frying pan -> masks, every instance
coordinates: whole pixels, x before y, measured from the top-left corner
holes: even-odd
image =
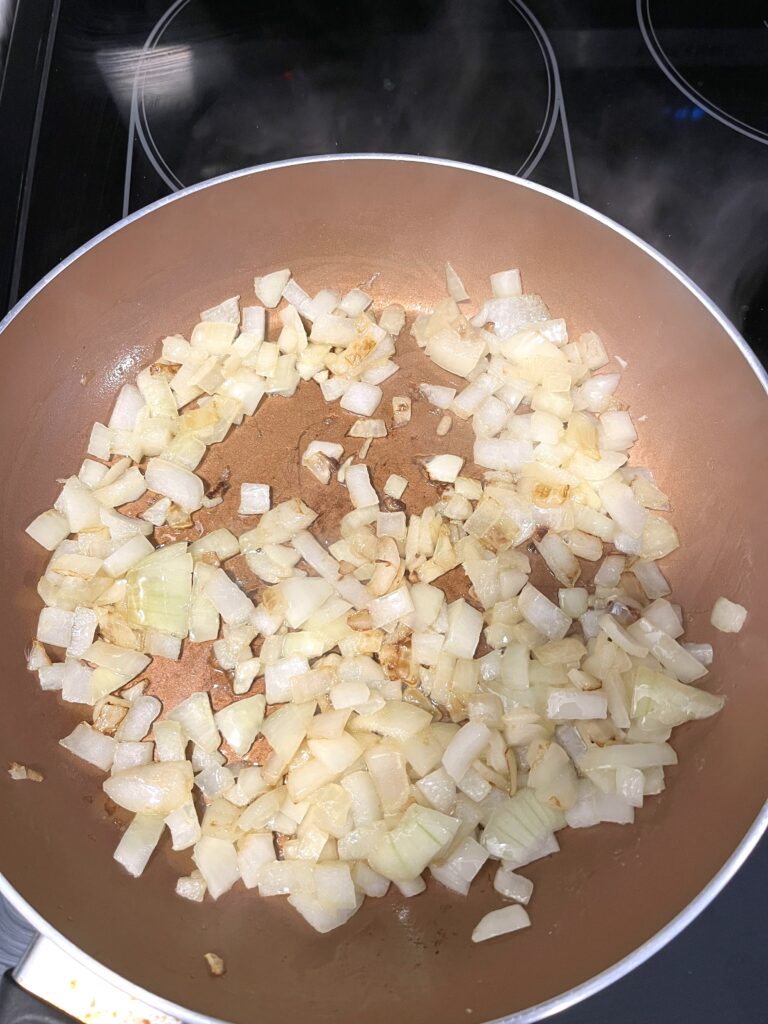
[[[495,172],[434,159],[354,156],[292,161],[237,173],[194,187],[139,212],[87,244],[24,298],[2,324],[0,481],[2,488],[0,635],[4,652],[0,756],[42,769],[43,784],[16,783],[0,771],[0,867],[3,891],[35,926],[98,971],[187,1021],[388,1021],[396,1014],[412,1022],[535,1021],[583,998],[642,962],[700,912],[744,860],[766,825],[768,640],[762,626],[768,598],[768,554],[763,523],[768,489],[763,450],[768,428],[765,375],[744,341],[698,288],[659,254],[608,219],[541,187]],[[475,947],[468,939],[476,921],[500,903],[485,872],[465,900],[432,882],[420,898],[369,900],[347,926],[318,936],[281,899],[261,900],[242,889],[197,906],[174,896],[174,881],[187,859],[162,847],[137,883],[111,859],[121,824],[104,800],[100,776],[56,745],[82,714],[36,686],[23,661],[39,609],[34,585],[46,558],[23,534],[24,526],[56,497],[55,477],[77,471],[93,420],[106,418],[117,389],[156,353],[161,336],[191,328],[200,310],[233,293],[251,294],[253,275],[289,265],[306,289],[351,287],[379,274],[371,288],[378,303],[400,301],[411,313],[444,297],[444,260],[456,265],[471,294],[483,295],[489,273],[507,266],[523,267],[526,290],[539,292],[575,333],[591,327],[628,363],[620,390],[640,426],[634,461],[651,465],[671,499],[682,545],[664,564],[694,639],[717,643],[710,687],[729,696],[722,714],[674,733],[681,765],[668,771],[666,793],[646,801],[634,827],[606,826],[562,833],[562,853],[525,869],[536,885],[530,930]],[[297,437],[344,431],[312,385],[303,385],[296,399],[266,403],[249,423],[209,453],[200,471],[210,481],[228,464],[238,480],[269,480],[277,501],[300,492],[310,503],[320,495],[297,474]],[[411,477],[412,459],[434,446],[434,423],[420,406],[409,431],[381,446],[372,467],[377,481],[396,468]],[[196,651],[151,682],[168,707],[201,684],[222,704],[224,691],[204,652]],[[708,613],[720,593],[746,604],[751,616],[740,636],[713,635]],[[391,394],[435,374],[405,342],[401,373],[389,382]],[[207,950],[223,955],[228,973],[214,980],[203,962]],[[205,516],[206,528],[233,516],[235,498]]]

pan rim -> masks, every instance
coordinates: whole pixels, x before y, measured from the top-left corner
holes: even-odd
[[[667,257],[621,224],[581,202],[547,187],[499,170],[447,159],[406,154],[351,153],[301,157],[240,169],[187,187],[155,201],[111,225],[78,248],[36,283],[12,308],[0,322],[0,335],[42,289],[83,255],[121,229],[160,208],[193,193],[239,178],[277,169],[315,163],[326,164],[341,162],[409,162],[449,168],[496,178],[539,193],[578,211],[620,235],[649,256],[687,288],[726,332],[768,395],[768,374],[752,349],[733,324],[701,288]],[[564,1010],[597,993],[641,965],[683,931],[718,895],[746,860],[768,827],[768,799],[744,836],[726,862],[695,898],[661,929],[625,957],[591,978],[545,1002],[496,1019],[492,1024],[532,1024]],[[156,995],[116,973],[80,948],[46,921],[0,873],[0,892],[39,933],[52,941],[82,965],[118,988],[170,1015],[181,1017],[189,1024],[226,1024],[221,1020],[180,1005]]]

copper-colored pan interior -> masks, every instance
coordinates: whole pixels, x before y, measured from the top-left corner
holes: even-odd
[[[59,931],[107,967],[167,1000],[226,1021],[355,1019],[381,1024],[400,1012],[411,1022],[489,1020],[549,999],[606,969],[651,937],[702,890],[745,835],[766,796],[768,688],[764,679],[768,645],[762,626],[768,596],[764,512],[768,494],[762,447],[768,428],[764,390],[733,341],[699,300],[653,258],[598,220],[522,185],[448,166],[373,160],[292,165],[237,178],[183,197],[128,225],[85,253],[45,287],[4,331],[1,417],[3,698],[0,719],[0,761],[17,760],[43,769],[43,785],[14,783],[0,770],[0,870],[23,897]],[[731,698],[719,717],[675,731],[680,767],[669,771],[666,794],[647,801],[633,829],[610,826],[562,834],[562,853],[526,870],[536,885],[530,930],[477,948],[468,941],[473,924],[499,902],[485,874],[466,900],[434,884],[418,899],[369,900],[347,927],[319,937],[279,898],[263,901],[241,890],[197,906],[174,897],[174,880],[187,857],[160,852],[137,883],[110,859],[120,830],[105,808],[100,773],[87,771],[56,744],[81,714],[40,689],[24,669],[24,651],[39,609],[34,585],[46,558],[21,531],[56,496],[55,478],[78,471],[92,420],[106,417],[116,390],[153,356],[163,334],[189,330],[199,310],[235,292],[251,295],[253,274],[289,264],[308,291],[330,284],[343,290],[380,274],[371,288],[377,304],[399,300],[411,311],[442,298],[444,260],[458,267],[471,294],[484,295],[488,273],[509,266],[522,266],[527,290],[538,290],[575,331],[594,328],[627,363],[620,394],[629,402],[641,435],[633,460],[650,464],[672,499],[682,545],[665,566],[695,639],[716,642],[716,662],[707,686]],[[206,459],[201,473],[212,482],[225,464],[234,480],[269,480],[277,500],[299,493],[316,508],[329,494],[298,471],[298,436],[341,437],[348,423],[305,384],[295,399],[271,401]],[[417,402],[412,424],[372,448],[374,478],[379,485],[393,470],[409,477],[412,504],[429,497],[413,457],[467,443],[461,433],[435,438],[435,416]],[[169,704],[205,680],[218,704],[229,699],[222,679],[199,651],[153,683]],[[713,636],[708,611],[720,593],[737,599],[751,611],[741,636]],[[402,394],[423,379],[444,379],[413,350],[384,390]],[[236,486],[219,509],[199,516],[205,526],[236,518]],[[202,958],[211,949],[226,958],[227,975],[212,980]],[[332,531],[332,510],[318,528]]]

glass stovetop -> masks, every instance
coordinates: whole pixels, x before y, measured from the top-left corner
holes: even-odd
[[[288,157],[334,152],[408,152],[464,160],[516,173],[580,199],[630,228],[675,261],[720,305],[766,362],[768,355],[768,5],[762,0],[703,5],[700,0],[383,0],[288,0],[274,6],[245,0],[22,0],[14,18],[9,0],[0,0],[0,238],[0,307],[6,308],[73,249],[118,218],[183,186],[237,168]],[[619,1020],[624,1024],[679,1020],[750,1022],[764,1019],[762,944],[765,934],[768,849],[764,843],[735,881],[703,916],[659,956],[611,989],[557,1018],[567,1024]],[[0,909],[0,960],[16,957],[20,933],[12,917]]]

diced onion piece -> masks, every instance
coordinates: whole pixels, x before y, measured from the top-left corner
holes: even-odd
[[[380,387],[360,381],[354,381],[346,390],[340,401],[341,408],[357,415],[371,417],[382,400],[382,391]]]
[[[206,321],[237,324],[240,322],[239,295],[224,300],[215,306],[205,310],[200,313],[200,321]]]
[[[456,389],[427,383],[423,383],[419,385],[419,391],[429,403],[441,409],[448,409],[451,405],[456,395]]]
[[[314,440],[309,443],[304,453],[303,459],[310,457],[319,452],[333,460],[341,460],[344,450],[342,444],[318,440]],[[361,423],[366,421],[356,421],[356,423]],[[374,423],[382,421],[369,421]]]
[[[430,359],[443,369],[465,378],[471,374],[486,351],[486,341],[480,337],[474,338],[469,333],[463,336],[453,329],[446,327],[431,335],[426,341],[426,352]]]
[[[446,261],[445,268],[446,284],[448,293],[455,302],[461,302],[469,300],[469,296],[461,279],[450,263]]]
[[[458,456],[449,454],[444,454],[430,457],[424,460],[424,464],[430,479],[440,482],[449,483],[453,483],[458,476],[464,463],[464,459]]]
[[[282,269],[254,279],[254,287],[257,298],[268,308],[275,308],[279,303],[285,288],[291,276],[290,269]]]
[[[237,859],[240,875],[246,888],[254,888],[258,885],[262,867],[276,861],[276,855],[271,831],[262,833],[248,833],[241,838],[237,845]]]
[[[140,534],[136,534],[129,539],[103,561],[103,570],[110,576],[116,578],[123,575],[141,560],[154,552],[154,547],[146,537]]]
[[[352,504],[356,508],[361,508],[379,504],[378,496],[371,483],[368,468],[363,464],[351,465],[347,470],[345,480]]]
[[[606,696],[601,693],[562,689],[549,689],[547,699],[547,717],[551,720],[556,721],[602,719],[606,717],[608,712],[608,706]]]
[[[714,657],[714,652],[711,645],[705,643],[701,644],[697,643],[686,643],[682,646],[699,661],[703,665],[708,666],[712,664]]]
[[[153,729],[156,756],[158,761],[184,761],[186,744],[180,724],[175,721],[165,720],[167,721],[156,722]]]
[[[391,624],[406,617],[415,609],[407,586],[404,585],[389,593],[370,601],[368,608],[373,628],[380,628]]]
[[[494,889],[506,898],[515,900],[519,904],[527,905],[533,892],[533,883],[528,879],[512,871],[502,864],[495,873],[494,880]]]
[[[69,647],[71,641],[74,618],[74,612],[54,607],[46,607],[41,610],[36,631],[36,639],[42,643],[64,648]]]
[[[145,670],[150,662],[150,658],[143,654],[113,645],[99,639],[94,642],[83,654],[84,659],[95,665],[109,670],[125,677],[126,683]]]
[[[187,801],[192,788],[193,778],[192,766],[188,761],[178,762],[167,761],[154,763],[128,769],[115,774],[104,781],[103,788],[107,795],[118,805],[137,814],[167,815]]]
[[[491,288],[494,297],[502,298],[518,296],[522,295],[522,287],[521,274],[519,269],[512,269],[491,274],[490,279]]]
[[[118,728],[115,735],[117,740],[121,742],[131,742],[143,740],[148,734],[152,724],[162,711],[162,705],[158,698],[152,696],[144,695],[135,699]]]
[[[738,633],[743,626],[748,614],[746,608],[721,596],[715,602],[711,615],[711,624],[721,632],[732,633]]]
[[[394,499],[399,500],[405,491],[408,485],[408,481],[403,477],[396,474],[393,474],[388,477],[383,489],[384,494]]]
[[[459,821],[438,811],[411,803],[395,827],[381,837],[368,859],[370,866],[380,874],[398,883],[410,882],[416,879],[431,861],[435,860],[452,841],[459,827]]]
[[[582,587],[576,588],[563,588],[558,591],[558,598],[559,604],[564,613],[572,619],[575,619],[586,612],[588,607],[588,592],[586,588]]]
[[[397,337],[402,330],[405,323],[405,310],[400,304],[390,304],[381,313],[379,319],[379,325],[393,337]]]
[[[477,721],[471,721],[463,725],[450,741],[446,748],[442,758],[442,763],[447,772],[455,782],[459,782],[466,774],[472,764],[485,750],[491,739],[491,732],[484,723]]]
[[[188,634],[192,593],[192,576],[193,562],[185,543],[181,542],[156,549],[128,572],[125,602],[128,620],[137,625],[182,639]]]
[[[226,741],[238,756],[245,756],[250,749],[263,722],[265,709],[266,699],[263,694],[258,694],[248,698],[234,702],[218,712],[214,716],[214,720],[219,730]]]
[[[488,853],[473,837],[469,836],[453,848],[447,857],[430,865],[431,874],[435,879],[448,888],[462,895],[468,895],[470,885],[488,858]]]
[[[205,881],[209,892],[213,899],[217,899],[231,888],[240,877],[237,854],[234,844],[226,840],[210,836],[203,836],[193,849],[193,860]]]
[[[109,770],[113,762],[116,743],[113,737],[105,735],[86,723],[80,722],[68,736],[59,741],[62,746],[82,759],[105,771]]]
[[[359,714],[354,721],[355,730],[371,732],[400,741],[405,741],[419,733],[430,724],[432,717],[428,711],[408,702],[398,700],[386,702],[381,709],[370,714]]]
[[[499,438],[477,438],[474,444],[474,461],[479,467],[515,473],[520,472],[525,464],[531,462],[533,454],[533,450],[531,442],[527,440],[503,439]]]
[[[371,384],[379,385],[396,373],[399,369],[398,364],[389,360],[379,365],[375,365],[363,372],[361,379],[365,382]]]
[[[481,613],[461,598],[448,605],[448,625],[444,648],[445,652],[459,658],[473,659],[478,644],[483,623],[483,618]]]
[[[674,727],[688,721],[710,717],[721,710],[726,699],[719,695],[711,694],[700,688],[691,686],[644,666],[640,666],[636,669],[632,694],[632,716],[637,717],[647,713],[663,725]]]
[[[573,586],[581,574],[581,568],[577,559],[559,534],[549,530],[542,539],[534,542],[538,551],[542,556],[548,567],[557,580],[567,587]]]
[[[97,421],[93,426],[90,435],[87,450],[88,454],[104,461],[108,461],[111,455],[111,445],[112,433],[109,427]]]
[[[216,609],[226,623],[231,626],[236,626],[248,621],[254,609],[253,603],[227,574],[223,569],[217,569],[206,582],[203,592]]]
[[[324,579],[298,577],[285,580],[279,585],[280,594],[285,604],[285,620],[291,629],[298,629],[326,602],[333,592],[332,586]]]
[[[144,477],[147,488],[168,498],[186,512],[191,513],[202,507],[204,491],[202,480],[193,473],[176,464],[160,458],[151,458],[148,462]]]
[[[198,871],[194,871],[190,876],[178,878],[175,889],[176,894],[185,899],[195,902],[202,902],[204,898],[206,890],[206,883]]]
[[[149,742],[137,741],[116,742],[114,759],[111,770],[113,775],[120,773],[126,770],[152,763],[153,744]]]
[[[144,646],[145,652],[154,657],[164,657],[170,660],[178,661],[181,656],[181,648],[182,642],[180,638],[156,631],[148,631],[145,636],[145,641]]]
[[[129,383],[124,385],[119,392],[108,424],[109,428],[130,431],[134,429],[139,412],[144,408],[145,402],[136,385]]]
[[[601,486],[600,497],[607,512],[623,531],[632,537],[641,537],[648,513],[635,499],[631,488],[621,482],[609,479]]]
[[[161,498],[148,507],[141,515],[141,518],[145,520],[154,526],[159,527],[165,524],[167,516],[172,504],[170,498]]]
[[[337,580],[339,575],[339,563],[308,531],[301,531],[292,539],[291,543],[301,556],[320,576],[331,581]]]
[[[170,720],[179,722],[185,735],[204,750],[210,752],[217,750],[221,741],[212,712],[209,694],[199,692],[193,694],[174,708],[167,716]]]
[[[51,666],[51,661],[44,647],[38,640],[33,641],[27,656],[27,667],[29,671],[36,671]]]
[[[649,599],[653,600],[659,598],[668,596],[671,592],[670,586],[655,561],[647,561],[643,559],[637,559],[632,566],[632,571]]]
[[[366,703],[370,696],[370,688],[361,680],[347,680],[332,686],[329,692],[329,698],[334,709],[339,710],[357,707]]]
[[[357,317],[367,309],[372,303],[372,297],[359,288],[354,288],[345,294],[339,304],[339,308],[348,316],[353,317]]]
[[[52,509],[37,516],[24,531],[39,544],[48,550],[53,551],[70,534],[70,526],[67,517],[60,512]]]
[[[291,683],[294,678],[306,674],[309,670],[309,664],[306,658],[300,657],[290,657],[278,661],[274,664],[265,666],[265,684],[266,700],[270,704],[289,702],[292,698]]]
[[[541,633],[553,640],[564,637],[571,625],[571,619],[531,584],[526,584],[518,596],[518,609],[525,619]]]
[[[237,514],[244,515],[264,514],[271,508],[270,485],[259,483],[242,483],[240,489],[240,503]]]
[[[114,853],[114,857],[132,876],[137,877],[141,875],[161,837],[164,827],[164,821],[162,817],[155,815],[137,814],[124,833]]]
[[[602,747],[593,747],[580,759],[579,766],[582,770],[613,769],[620,767],[647,768],[677,764],[677,756],[672,748],[666,743],[625,743]]]

